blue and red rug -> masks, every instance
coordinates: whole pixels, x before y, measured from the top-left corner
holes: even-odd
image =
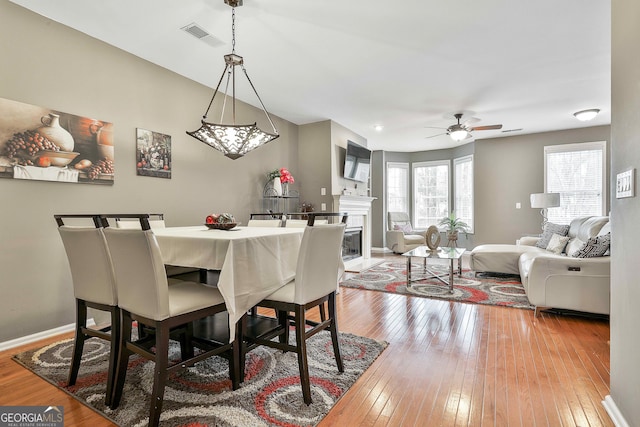
[[[247,355],[245,381],[237,391],[231,390],[227,360],[217,357],[209,358],[189,368],[170,375],[165,391],[160,426],[180,427],[231,426],[313,426],[320,422],[331,408],[383,351],[387,344],[363,337],[340,332],[341,351],[345,368],[343,373],[338,373],[329,332],[323,331],[307,340],[307,351],[310,373],[313,404],[307,406],[303,401],[296,354],[283,352],[260,346]],[[141,427],[147,425],[154,364],[137,356],[131,356],[121,405],[115,411],[104,406],[108,362],[109,344],[103,340],[93,339],[86,341],[77,384],[71,387],[66,386],[74,339],[66,339],[36,350],[28,351],[14,356],[14,360],[123,427]],[[179,346],[172,341],[171,354],[179,358]]]
[[[410,287],[407,287],[406,276],[406,262],[400,261],[387,261],[341,282],[340,285],[345,287],[378,291],[422,297],[443,299],[469,303],[504,306],[526,309],[533,309],[527,298],[519,276],[501,275],[490,273],[481,273],[476,278],[472,271],[462,270],[462,276],[455,275],[453,293],[449,293],[449,286],[437,279],[425,279],[413,282]],[[448,271],[448,266],[429,264],[429,268],[445,276]],[[422,263],[412,263],[412,273],[416,278],[422,270]]]

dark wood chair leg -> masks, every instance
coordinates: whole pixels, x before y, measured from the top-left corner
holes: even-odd
[[[74,346],[71,364],[68,379],[68,385],[74,385],[76,382],[81,360],[84,344],[86,337],[83,330],[86,326],[87,310],[86,303],[82,300],[76,298],[76,325]]]
[[[120,310],[116,307],[111,308],[111,333],[109,362],[106,394],[105,403],[106,406],[110,406],[113,394],[114,387],[116,380],[116,369],[119,353],[118,351],[121,341],[120,337],[122,332],[121,327],[121,321]]]
[[[122,396],[127,371],[129,356],[131,355],[131,351],[126,347],[126,341],[131,339],[132,323],[131,315],[127,311],[122,311],[121,325],[121,332],[119,337],[120,341],[118,358],[117,359],[114,388],[110,408],[115,410],[118,406]]]
[[[193,334],[193,323],[188,323],[180,334],[180,340],[181,356],[182,360],[186,360],[190,358],[194,357],[194,348],[192,340]]]
[[[305,331],[305,311],[303,306],[296,306],[295,311],[296,335],[296,343],[298,358],[299,369],[301,385],[305,404],[309,405],[312,403],[311,394],[309,372],[307,358]]]
[[[283,333],[278,336],[280,343],[287,344],[289,340],[290,326],[288,315],[287,311],[278,310],[276,313],[280,326],[283,330]]]
[[[334,354],[339,372],[344,372],[344,368],[340,350],[338,333],[336,312],[335,297],[335,291],[329,295],[328,302],[328,309],[331,322],[329,327],[332,339]]]
[[[320,318],[322,322],[326,321],[327,317],[326,318],[326,313],[324,303],[323,303],[318,306],[319,310]]]
[[[156,325],[156,356],[154,372],[154,380],[153,389],[151,397],[151,405],[149,417],[149,427],[154,427],[158,426],[163,404],[163,396],[167,378],[169,342],[169,329],[167,325],[162,323]]]

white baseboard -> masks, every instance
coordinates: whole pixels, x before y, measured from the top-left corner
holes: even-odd
[[[26,336],[3,342],[0,342],[0,351],[3,351],[23,345],[32,343],[46,338],[75,330],[75,323],[65,325],[52,329]],[[87,319],[87,326],[95,326],[95,322],[93,318]]]
[[[602,403],[611,419],[616,427],[630,427],[630,424],[627,423],[622,414],[615,403],[613,399],[610,395],[606,395]]]
[[[371,252],[380,253],[393,253],[391,250],[385,247],[381,248],[377,247],[372,247],[371,250]]]

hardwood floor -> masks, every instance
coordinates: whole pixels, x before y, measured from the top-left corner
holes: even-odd
[[[344,288],[338,296],[339,330],[387,341],[389,346],[322,421],[321,426],[613,426],[601,402],[609,392],[609,321],[546,314],[534,319],[533,311],[451,302]],[[9,359],[13,354],[57,340],[59,336],[32,345],[0,353],[0,405],[63,405],[65,409],[65,426],[109,426],[113,424]]]

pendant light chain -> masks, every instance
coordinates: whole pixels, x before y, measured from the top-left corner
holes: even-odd
[[[232,54],[235,54],[235,7],[232,7]]]

